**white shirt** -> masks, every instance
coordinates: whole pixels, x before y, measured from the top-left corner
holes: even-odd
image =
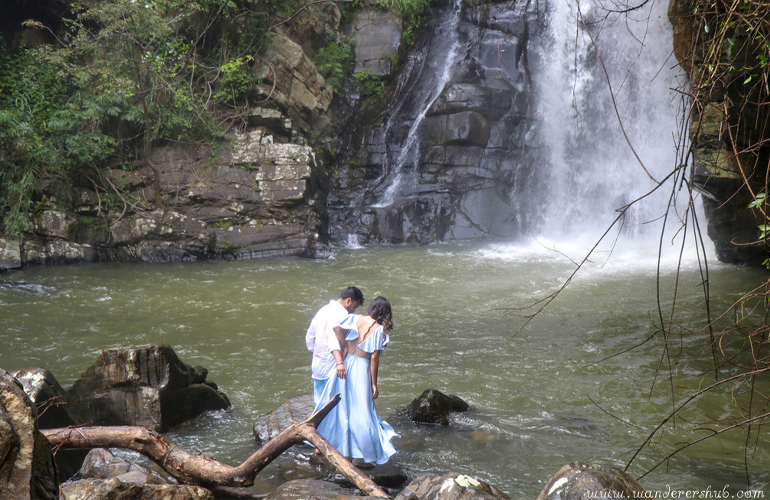
[[[313,351],[312,366],[312,377],[319,380],[324,380],[335,375],[336,362],[332,350],[342,350],[332,328],[338,325],[348,315],[348,311],[336,300],[332,300],[318,311],[311,322],[306,335],[306,343],[308,350]]]

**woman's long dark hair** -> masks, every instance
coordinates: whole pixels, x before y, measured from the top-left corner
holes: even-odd
[[[385,331],[389,331],[394,327],[392,319],[392,312],[390,303],[386,298],[379,296],[372,301],[372,302],[368,307],[367,313],[378,323],[382,325]]]

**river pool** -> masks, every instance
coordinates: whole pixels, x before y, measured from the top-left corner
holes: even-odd
[[[328,260],[276,259],[147,265],[135,264],[97,264],[23,269],[0,276],[0,367],[9,370],[40,366],[50,369],[64,387],[69,387],[106,347],[149,342],[168,342],[184,362],[206,366],[211,380],[232,399],[233,409],[205,415],[168,433],[183,446],[234,465],[258,449],[251,430],[257,415],[272,410],[289,397],[310,392],[310,356],[304,345],[304,333],[315,311],[351,283],[362,289],[368,301],[380,294],[390,299],[395,310],[392,342],[381,358],[378,412],[402,434],[393,460],[411,474],[455,471],[470,474],[497,486],[516,499],[534,499],[551,476],[565,463],[576,460],[622,468],[656,425],[701,381],[699,374],[708,369],[709,356],[700,355],[701,336],[688,333],[704,326],[700,272],[689,258],[679,278],[675,330],[695,355],[684,357],[676,371],[673,400],[665,366],[654,385],[655,369],[662,356],[658,337],[629,352],[601,361],[650,337],[657,323],[655,250],[638,243],[593,257],[560,296],[521,330],[533,308],[521,310],[560,288],[586,247],[557,245],[534,241],[526,244],[450,244],[340,249]],[[650,490],[742,490],[748,486],[740,449],[746,437],[728,433],[682,451],[640,481]],[[429,387],[460,396],[472,406],[467,413],[455,414],[449,427],[415,426],[394,413]],[[764,280],[766,272],[711,262],[712,309],[723,307]],[[686,423],[667,430],[637,457],[628,471],[637,478],[675,448],[690,432]],[[770,450],[763,440],[749,458],[750,488],[763,489],[770,478]],[[730,392],[704,397],[698,407],[699,417],[723,418],[730,406]],[[272,490],[293,462],[289,456],[260,474],[256,491]],[[673,257],[662,262],[661,290],[664,307],[671,302],[675,265]]]

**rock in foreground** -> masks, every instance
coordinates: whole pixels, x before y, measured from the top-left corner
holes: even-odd
[[[642,498],[647,490],[629,475],[617,469],[610,467],[597,467],[581,462],[572,462],[562,467],[548,482],[537,498],[537,500],[582,500],[588,498]]]
[[[484,482],[469,476],[455,472],[451,472],[440,476],[428,476],[415,479],[394,498],[394,500],[487,500],[493,499],[510,500],[510,497],[500,490]]]
[[[162,432],[178,424],[196,417],[206,411],[230,408],[229,399],[212,383],[206,381],[207,369],[184,364],[169,345],[161,343],[139,345],[105,349],[94,364],[85,372],[69,391],[69,400],[72,411],[77,415],[80,422],[90,425],[117,425],[140,426]]]
[[[53,500],[58,499],[58,480],[49,441],[39,432],[37,425],[37,410],[34,403],[28,397],[19,383],[5,370],[0,369],[0,497],[6,500]]]

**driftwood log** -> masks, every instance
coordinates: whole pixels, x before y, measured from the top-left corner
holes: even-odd
[[[321,421],[340,401],[339,393],[332,400],[302,423],[294,423],[269,441],[239,466],[231,466],[221,463],[209,456],[192,453],[180,447],[157,432],[143,427],[129,426],[99,427],[73,427],[41,430],[54,448],[126,448],[145,455],[177,479],[186,483],[204,486],[243,487],[252,486],[258,473],[272,461],[292,446],[307,441],[314,445],[332,466],[366,495],[389,497],[376,483],[362,473],[321,435],[316,430]]]

